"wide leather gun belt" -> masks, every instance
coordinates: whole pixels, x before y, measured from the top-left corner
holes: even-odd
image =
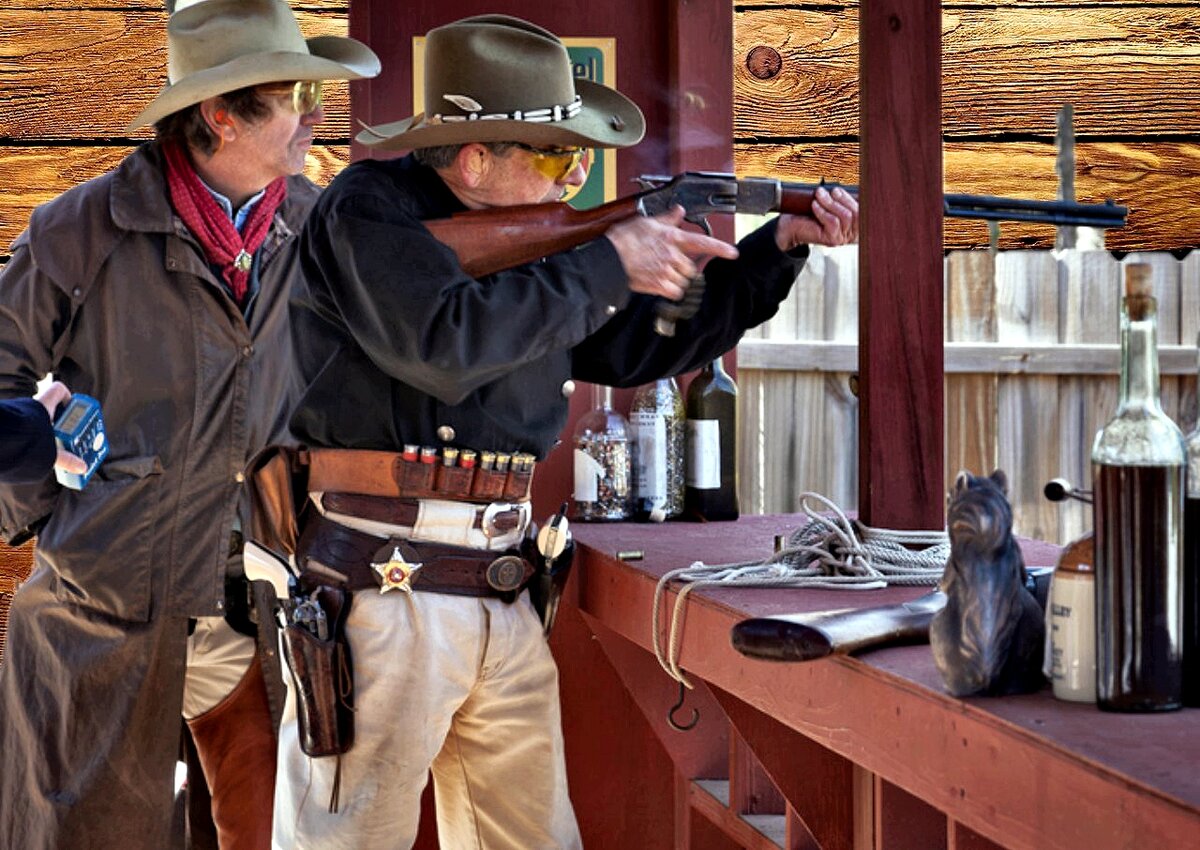
[[[444,448],[441,456],[437,456],[432,448],[412,457],[386,451],[313,448],[300,452],[300,462],[308,464],[308,491],[331,491],[415,499],[447,499],[486,503],[500,501],[528,501],[535,464],[532,455],[482,452],[479,457],[490,456],[487,468],[473,453]],[[462,465],[461,454],[471,454],[473,458],[471,466]]]
[[[324,492],[321,498],[321,505],[325,511],[397,526],[415,527],[420,520],[421,506],[419,500],[334,492]],[[471,520],[472,527],[481,530],[490,538],[521,530],[529,506],[512,503],[491,503],[474,507],[474,516]]]
[[[394,538],[386,539],[349,528],[317,514],[308,518],[300,538],[296,558],[301,570],[301,587],[307,591],[321,585],[331,585],[353,590],[379,588],[383,593],[392,590],[433,592],[472,596],[493,596],[512,601],[533,575],[535,566],[516,549],[498,552]]]

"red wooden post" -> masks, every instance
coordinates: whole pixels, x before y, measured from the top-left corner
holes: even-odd
[[[859,510],[864,522],[881,527],[930,529],[943,527],[943,304],[942,165],[940,117],[941,4],[927,0],[875,0],[860,5],[860,83],[861,189],[859,355],[860,391],[859,476]]]

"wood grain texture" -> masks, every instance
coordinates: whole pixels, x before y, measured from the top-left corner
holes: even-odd
[[[33,209],[78,184],[111,170],[132,150],[130,146],[64,147],[0,147],[0,186],[6,187],[6,191],[0,193],[0,253],[7,254],[9,245],[26,226]],[[326,185],[349,161],[349,145],[317,145],[312,148],[307,157],[305,175],[320,185]]]
[[[88,139],[127,138],[126,125],[156,96],[165,83],[167,58],[164,14],[148,11],[0,10],[0,139]],[[327,87],[327,119],[318,129],[318,138],[343,139],[350,135],[349,99],[345,83],[330,83]],[[344,12],[298,12],[301,29],[307,35],[345,35],[347,26]],[[148,138],[152,132],[146,127],[133,134],[135,138]]]
[[[1183,142],[1078,143],[1076,189],[1080,202],[1097,203],[1110,199],[1131,208],[1126,227],[1106,231],[1106,247],[1115,250],[1173,250],[1191,247],[1200,241],[1200,143]],[[1053,200],[1056,192],[1054,144],[1031,142],[946,142],[943,148],[944,191]],[[740,144],[734,147],[736,173],[804,182],[824,179],[853,184],[859,182],[859,152],[855,142],[819,142],[800,144]],[[1002,223],[1000,248],[1054,247],[1054,228],[1044,225]],[[987,225],[980,221],[945,219],[945,244],[948,249],[986,247],[988,240]]]
[[[1041,495],[1044,483],[1060,474],[1060,444],[1052,436],[1060,432],[1059,401],[1059,379],[1051,375],[1000,376],[997,386],[997,463],[1008,475],[1008,499],[1014,511],[1014,533],[1047,541],[1059,540],[1059,508]],[[1059,342],[1058,266],[1053,253],[1046,251],[1012,251],[998,255],[995,273],[997,340],[1003,344],[1053,344]],[[976,474],[985,474],[991,470],[975,470]]]
[[[980,475],[989,473],[997,464],[997,376],[993,374],[947,375],[945,379],[945,452],[944,481],[948,493],[959,470],[966,469]],[[995,259],[988,251],[955,251],[946,258],[946,341],[951,342],[995,342],[997,338],[995,299]]]
[[[0,662],[2,664],[5,641],[7,633],[7,616],[12,597],[20,583],[27,577],[32,567],[32,544],[17,549],[0,543]]]
[[[859,373],[860,422],[858,507],[866,524],[899,529],[941,529],[944,523],[943,476],[943,381],[942,156],[939,129],[940,90],[939,7],[920,0],[882,0],[862,8],[862,161],[860,234]]]
[[[1062,103],[1074,103],[1076,134],[1131,137],[1147,134],[1196,133],[1200,128],[1200,20],[1192,7],[1131,5],[1068,8],[1019,7],[944,9],[941,20],[942,68],[942,125],[947,137],[1034,133],[1053,139],[1056,111]],[[859,134],[858,42],[859,12],[873,6],[856,9],[749,9],[736,15],[734,50],[735,138],[827,137]],[[770,46],[782,55],[782,70],[769,80],[757,79],[747,71],[745,57],[758,45]]]

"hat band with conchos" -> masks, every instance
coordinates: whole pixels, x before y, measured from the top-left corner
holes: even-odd
[[[615,148],[633,145],[644,135],[645,121],[637,105],[614,89],[588,80],[575,78],[567,49],[556,35],[526,21],[505,15],[485,15],[465,19],[429,31],[425,44],[424,102],[428,111],[400,121],[365,127],[356,140],[371,148],[398,150],[470,143],[514,142],[540,146]]]

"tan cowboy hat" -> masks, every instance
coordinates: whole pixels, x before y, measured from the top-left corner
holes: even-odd
[[[380,70],[379,58],[368,47],[355,39],[324,35],[305,40],[289,5],[281,0],[205,0],[175,11],[168,21],[168,84],[126,129],[132,131],[210,97],[259,84],[297,80],[356,79],[375,76]]]
[[[541,146],[625,147],[639,142],[646,126],[641,112],[631,100],[609,87],[574,77],[568,52],[557,36],[527,21],[503,15],[487,15],[468,18],[431,30],[426,38],[424,100],[426,112],[401,121],[366,127],[356,138],[363,145],[388,151],[477,142],[517,142]]]

